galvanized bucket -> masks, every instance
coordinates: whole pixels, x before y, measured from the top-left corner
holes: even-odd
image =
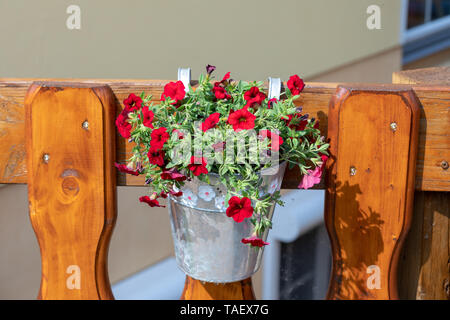
[[[242,243],[240,239],[250,237],[253,231],[253,226],[248,218],[239,224],[225,214],[227,205],[225,202],[226,188],[220,181],[216,174],[210,174],[210,185],[195,179],[187,182],[182,189],[183,193],[182,197],[169,197],[169,213],[170,217],[177,264],[185,273],[193,278],[207,282],[225,283],[239,281],[252,276],[259,269],[264,248],[256,249]],[[280,189],[286,165],[286,161],[277,166],[266,169],[259,173],[263,180],[260,190],[260,194],[272,193]],[[268,216],[271,220],[275,204],[269,210]],[[268,229],[263,236],[263,240],[267,239]]]

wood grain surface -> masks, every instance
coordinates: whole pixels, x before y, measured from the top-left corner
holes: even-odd
[[[340,86],[330,104],[329,117],[329,135],[331,146],[331,159],[328,163],[325,220],[332,246],[333,265],[327,299],[397,299],[397,266],[400,249],[409,228],[412,216],[415,170],[419,125],[419,103],[412,90],[378,88],[359,86]]]
[[[450,190],[450,171],[441,167],[443,161],[450,161],[449,127],[450,115],[450,87],[446,86],[433,84],[432,86],[420,85],[413,85],[414,90],[421,103],[421,114],[419,147],[416,172],[416,190],[440,191]],[[0,79],[0,183],[26,183],[26,177],[24,127],[24,112],[23,103],[25,94],[34,79]],[[66,82],[77,82],[109,85],[114,93],[114,99],[117,105],[118,112],[123,108],[122,101],[132,92],[136,93],[145,92],[153,95],[154,101],[158,101],[164,86],[169,80],[121,80],[99,79],[94,80],[84,79],[57,79]],[[304,112],[321,120],[320,128],[325,136],[327,132],[328,104],[336,89],[337,83],[308,83],[301,98],[296,101],[297,105],[303,106]],[[119,139],[117,146],[117,161],[123,164],[130,155],[132,144],[126,143],[124,139]],[[298,171],[291,171],[287,170],[282,188],[296,188],[300,179]],[[133,185],[142,186],[144,182],[142,177],[119,174],[118,179],[118,185]],[[388,90],[399,86],[387,85],[373,85],[374,88],[384,87]],[[408,84],[405,89],[412,88]],[[324,188],[323,183],[320,188]]]
[[[180,300],[255,300],[255,296],[253,290],[251,278],[236,282],[221,284],[203,282],[192,278],[188,276],[186,276],[185,286]]]
[[[415,194],[413,219],[411,229],[406,239],[399,264],[399,294],[401,299],[440,300],[450,300],[450,195],[447,188],[447,192],[437,192],[417,191]],[[442,67],[438,68],[430,68],[397,72],[393,74],[393,83],[399,83],[437,85],[445,85],[450,86],[450,67]],[[430,152],[438,145],[449,145],[449,135],[447,130],[447,135],[442,137],[439,143],[427,143],[430,147],[425,151]],[[450,122],[447,116],[446,130],[450,127]],[[449,161],[448,153],[441,159]]]
[[[115,158],[115,131],[114,124],[115,106],[113,93],[107,85],[92,85],[69,83],[35,83],[30,88],[25,101],[26,118],[26,140],[30,218],[40,246],[42,266],[42,273],[39,299],[113,299],[107,271],[107,254],[109,241],[116,219],[116,178],[113,162]]]

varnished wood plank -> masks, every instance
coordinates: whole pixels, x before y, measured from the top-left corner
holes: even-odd
[[[433,192],[417,191],[415,195],[414,208],[414,213],[411,230],[408,234],[399,267],[400,276],[399,285],[400,297],[404,299],[418,299],[422,300],[439,299],[450,299],[450,198],[448,192]],[[428,97],[422,102],[432,106],[422,118],[438,119],[439,115],[447,121],[447,125],[443,127],[447,130],[445,135],[440,135],[434,126],[425,126],[423,122],[420,130],[427,130],[433,138],[423,142],[425,146],[425,157],[449,160],[448,152],[442,152],[449,143],[448,139],[449,133],[448,103],[443,105],[448,110],[438,108],[441,101],[432,97]],[[393,82],[397,83],[420,84],[450,85],[450,67],[441,67],[439,68],[430,68],[397,72],[393,74]],[[443,173],[443,169],[439,170],[436,165],[431,172],[439,179],[439,175]],[[427,162],[423,158],[418,161]],[[433,111],[438,113],[432,115]]]
[[[107,254],[109,241],[116,218],[116,178],[112,163],[115,158],[115,145],[114,120],[115,108],[113,92],[105,85],[66,84],[60,83],[35,83],[30,88],[25,102],[26,116],[27,157],[30,218],[40,246],[42,266],[41,284],[39,298],[44,299],[113,299],[107,272]],[[88,127],[82,127],[86,120]]]
[[[253,290],[251,278],[236,282],[228,283],[220,283],[220,284],[204,282],[192,278],[188,276],[186,276],[185,286],[182,293],[181,300],[255,300],[255,296]]]
[[[441,85],[450,85],[450,67],[430,67],[432,68],[427,68],[408,70],[399,71],[393,73],[392,78],[392,83],[413,84]]]
[[[449,141],[450,103],[450,86],[426,86],[416,85],[414,90],[421,103],[421,115],[419,148],[416,175],[416,189],[437,191],[450,190],[450,170],[443,169],[441,165],[442,161],[450,161],[449,156],[450,145]],[[0,183],[26,183],[25,148],[24,149],[23,100],[26,92],[33,79],[0,79]],[[304,112],[321,120],[321,130],[326,136],[327,132],[327,122],[328,104],[336,88],[336,83],[308,83],[301,97],[295,104],[303,106]],[[130,92],[139,93],[143,91],[154,96],[154,101],[158,100],[164,86],[169,80],[142,80],[78,79],[57,79],[69,82],[75,81],[98,84],[104,83],[109,85],[114,93],[118,111],[123,108],[121,103]],[[132,145],[120,139],[117,148],[117,161],[123,163],[129,157]],[[143,178],[119,174],[118,179],[118,185],[143,185]],[[283,188],[296,188],[299,182],[299,173],[287,171],[284,181]],[[393,85],[383,85],[387,90]]]
[[[328,163],[325,218],[332,245],[333,265],[329,289],[327,299],[397,299],[397,266],[399,254],[411,222],[419,120],[419,107],[418,102],[412,90],[378,88],[358,86],[341,86],[330,104],[329,117],[329,131],[331,159]],[[396,124],[393,131],[391,125]]]

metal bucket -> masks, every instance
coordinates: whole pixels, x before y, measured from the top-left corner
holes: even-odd
[[[226,205],[224,201],[227,189],[220,181],[218,175],[210,174],[210,185],[195,179],[187,182],[182,189],[183,193],[182,197],[169,197],[169,213],[170,217],[177,264],[185,273],[193,278],[207,282],[225,283],[239,281],[252,276],[259,269],[264,248],[256,249],[242,243],[240,239],[252,236],[254,225],[247,219],[240,223],[236,223],[232,218],[226,216]],[[263,180],[260,190],[260,194],[272,193],[280,189],[286,165],[286,161],[277,166],[263,170],[259,174]],[[272,219],[275,204],[269,208],[268,218]],[[267,239],[268,229],[261,238]]]

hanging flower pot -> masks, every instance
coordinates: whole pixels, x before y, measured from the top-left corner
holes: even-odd
[[[169,196],[169,208],[176,259],[179,267],[189,276],[202,281],[223,283],[238,281],[251,277],[260,267],[263,250],[243,244],[242,241],[254,241],[254,226],[249,219],[244,219],[239,223],[228,216],[226,211],[229,206],[225,202],[227,187],[220,180],[218,175],[210,174],[210,184],[206,183],[194,178],[181,188],[183,195],[179,197]],[[262,196],[272,194],[279,191],[286,166],[286,162],[264,170],[258,174],[262,180],[259,191]],[[271,222],[275,204],[274,202],[267,210],[267,219]],[[266,241],[269,229],[266,229],[259,239],[262,245],[267,244]]]
[[[229,72],[219,81],[212,81],[212,73],[216,67],[207,65],[207,75],[201,75],[197,89],[185,88],[181,81],[167,83],[158,104],[153,104],[151,96],[131,94],[124,102],[124,109],[115,121],[120,135],[134,143],[133,154],[127,164],[115,164],[118,170],[128,174],[145,176],[145,182],[150,188],[150,194],[140,197],[140,201],[152,207],[161,207],[160,198],[168,198],[170,216],[176,256],[179,267],[193,278],[210,282],[232,282],[248,278],[258,270],[271,222],[275,203],[282,205],[279,191],[286,166],[292,167],[297,166],[303,175],[299,188],[307,189],[319,182],[327,155],[328,144],[320,134],[317,120],[301,114],[301,110],[294,104],[304,87],[303,81],[296,75],[291,77],[280,99],[268,98],[260,82],[231,81]]]

